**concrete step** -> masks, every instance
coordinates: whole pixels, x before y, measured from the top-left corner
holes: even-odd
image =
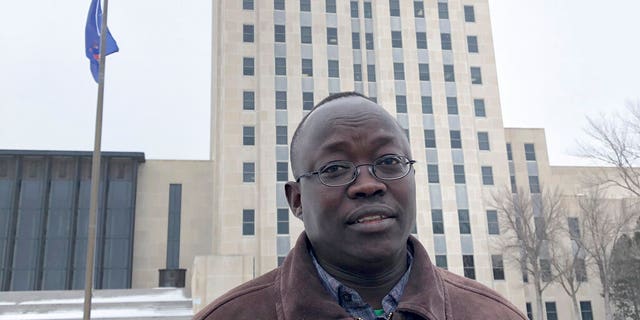
[[[119,301],[115,300],[112,302],[92,302],[93,310],[139,309],[149,309],[158,310],[169,309],[167,310],[181,309],[192,310],[192,304],[190,300],[180,301]],[[70,310],[83,310],[83,301],[74,302],[70,303],[66,301],[53,300],[50,304],[43,300],[36,303],[29,301],[23,303],[11,305],[0,305],[0,315],[5,313],[18,311],[44,313],[61,309]]]
[[[103,320],[147,319],[170,320],[190,319],[193,315],[191,299],[187,295],[185,289],[175,288],[157,288],[159,289],[97,290],[93,294],[91,318]],[[28,292],[0,292],[0,320],[42,320],[46,319],[65,320],[73,320],[82,319],[84,296],[83,291],[32,291]]]

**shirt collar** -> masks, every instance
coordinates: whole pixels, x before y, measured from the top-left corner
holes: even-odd
[[[360,295],[353,289],[343,284],[328,273],[318,262],[314,254],[313,250],[309,249],[309,253],[312,258],[313,263],[324,287],[331,295],[338,304],[353,316],[357,318],[368,319],[380,319],[375,315],[372,307],[364,301]],[[396,284],[382,300],[382,305],[386,316],[394,312],[398,305],[408,281],[413,261],[413,256],[408,245],[407,247],[407,270]],[[384,316],[382,319],[386,319]]]

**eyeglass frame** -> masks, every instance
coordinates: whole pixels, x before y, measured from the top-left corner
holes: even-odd
[[[327,162],[318,169],[314,171],[301,174],[295,180],[296,184],[300,182],[301,178],[306,177],[310,177],[316,174],[321,184],[330,187],[339,187],[351,184],[357,179],[360,173],[360,167],[364,166],[368,166],[368,170],[371,175],[377,179],[381,181],[389,181],[398,180],[403,178],[407,176],[417,161],[409,158],[403,155],[395,154],[386,154],[375,159],[374,162],[386,156],[396,156],[405,160],[409,167],[405,173],[399,177],[393,178],[384,178],[378,177],[374,170],[375,163],[365,163],[356,165],[356,164],[350,161],[345,160],[339,161],[341,160]],[[347,182],[341,184],[335,185],[330,185],[324,182],[320,177],[319,173],[324,169],[330,164],[337,162],[346,162],[351,163],[354,167],[354,172],[351,179]]]

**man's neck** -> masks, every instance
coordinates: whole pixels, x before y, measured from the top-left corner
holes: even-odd
[[[364,300],[376,309],[381,308],[382,299],[386,296],[400,279],[406,271],[408,267],[407,262],[407,252],[404,250],[395,257],[390,258],[386,261],[382,261],[374,263],[366,263],[359,267],[351,268],[340,267],[321,257],[317,257],[319,263],[325,270],[328,273],[343,284],[357,291]]]

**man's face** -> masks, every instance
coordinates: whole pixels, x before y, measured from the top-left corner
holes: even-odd
[[[287,186],[287,196],[295,215],[303,220],[306,233],[318,257],[339,266],[356,266],[386,258],[392,258],[404,253],[408,236],[415,220],[415,183],[413,169],[404,178],[388,181],[380,180],[373,176],[366,166],[362,166],[356,180],[348,185],[333,187],[324,186],[315,175],[302,178],[299,183],[290,182]],[[380,107],[363,97],[349,96],[328,102],[309,116],[297,144],[300,174],[314,171],[331,161],[342,160],[350,161],[357,165],[371,163],[383,155],[396,154],[411,158],[408,142],[392,117]]]

